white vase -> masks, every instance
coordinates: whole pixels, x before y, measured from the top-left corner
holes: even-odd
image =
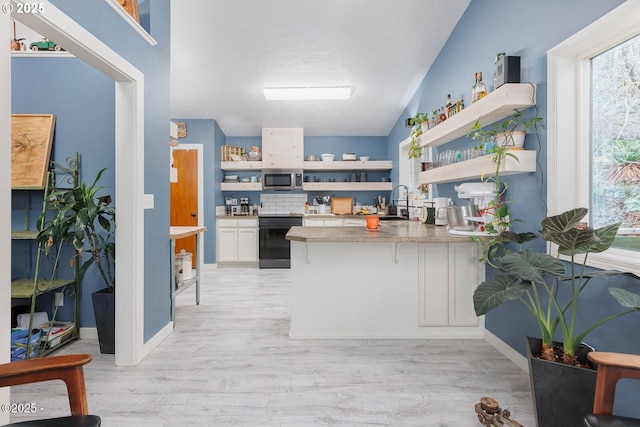
[[[501,146],[506,146],[510,148],[522,149],[524,145],[524,141],[526,135],[524,131],[514,131],[511,133],[504,132],[496,135],[496,145]]]

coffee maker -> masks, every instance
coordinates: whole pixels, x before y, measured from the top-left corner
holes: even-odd
[[[434,221],[435,225],[443,226],[448,225],[447,212],[447,208],[452,202],[450,198],[441,197],[433,198],[434,205],[435,217]]]
[[[241,197],[240,200],[240,215],[249,215],[249,209],[250,211],[249,204],[249,198],[245,197]]]

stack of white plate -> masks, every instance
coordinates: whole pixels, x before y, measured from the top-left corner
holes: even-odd
[[[238,182],[238,175],[225,175],[224,180],[224,182],[230,183],[233,182]]]

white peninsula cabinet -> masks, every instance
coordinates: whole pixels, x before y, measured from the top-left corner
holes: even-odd
[[[380,225],[378,232],[369,232],[363,227],[292,227],[286,236],[291,242],[291,307],[290,338],[309,339],[479,339],[483,337],[484,317],[477,317],[473,307],[473,293],[477,285],[484,280],[484,264],[479,262],[480,251],[477,244],[464,237],[450,235],[446,229],[413,221],[388,221]]]
[[[473,294],[476,287],[484,278],[484,267],[478,260],[480,255],[478,245],[472,242],[458,242],[454,243],[420,243],[419,248],[419,274],[418,325],[426,327],[430,326],[473,327],[479,326],[479,319],[475,314],[473,303]]]
[[[256,266],[258,262],[258,222],[257,218],[246,218],[237,219],[233,218],[217,218],[217,260],[218,266],[237,266],[241,265]]]

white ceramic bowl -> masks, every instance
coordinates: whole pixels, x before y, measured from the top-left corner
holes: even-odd
[[[322,154],[321,157],[322,161],[333,161],[335,157],[335,155],[333,154]]]
[[[358,159],[361,161],[369,161],[369,156],[362,156]]]
[[[354,153],[343,153],[342,158],[343,161],[355,161],[356,159],[356,154]]]
[[[246,153],[246,156],[249,161],[257,161],[261,160],[262,156],[261,152],[257,151],[250,151]]]

